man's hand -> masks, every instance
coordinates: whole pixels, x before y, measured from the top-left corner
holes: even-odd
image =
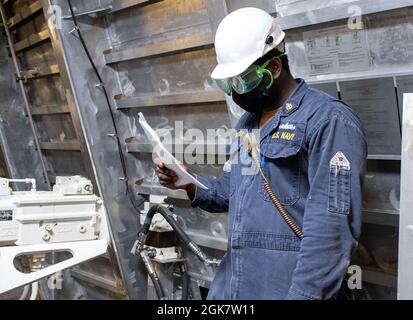
[[[166,167],[162,161],[158,160],[157,163],[157,167],[156,169],[160,184],[163,186],[172,190],[177,190],[179,189],[186,190],[190,199],[193,199],[194,195],[195,195],[196,187],[194,184],[190,184],[179,186],[175,185],[178,179],[176,172],[167,168]],[[185,169],[184,170],[188,172],[188,168],[184,165],[181,166]]]

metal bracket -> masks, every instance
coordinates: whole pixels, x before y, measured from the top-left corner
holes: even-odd
[[[95,87],[102,90],[105,86],[103,83],[99,83],[95,85]]]
[[[76,27],[73,28],[73,29],[69,31],[69,34],[73,36],[74,37],[79,40],[79,37],[77,33],[75,32],[79,29]]]
[[[16,74],[15,73],[16,82],[22,81],[25,82],[28,80],[27,77],[23,76],[19,76]]]
[[[104,8],[100,8],[84,12],[75,14],[75,17],[80,17],[87,16],[91,18],[98,18],[107,14],[111,12],[113,7],[111,5],[109,6]],[[69,20],[72,19],[72,16],[70,15],[65,15],[67,16],[63,16],[64,21],[65,20]]]

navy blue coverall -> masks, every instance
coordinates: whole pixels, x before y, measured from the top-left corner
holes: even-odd
[[[237,125],[237,138],[232,145],[231,152],[238,151],[220,177],[212,179],[197,177],[209,190],[197,189],[192,204],[210,212],[229,212],[229,238],[227,250],[209,291],[208,299],[328,299],[335,298],[343,282],[353,251],[357,245],[361,230],[362,185],[367,151],[366,141],[359,118],[346,104],[320,91],[308,87],[304,80],[299,80],[299,84],[280,110],[260,131],[260,152],[262,159],[262,166],[274,192],[304,234],[302,241],[297,238],[280,215],[265,190],[263,180],[258,172],[251,174],[248,169],[254,165],[242,141],[244,131],[259,128],[259,118],[251,113],[244,114]]]

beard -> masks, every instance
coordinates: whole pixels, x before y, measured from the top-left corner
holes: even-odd
[[[239,94],[233,90],[232,97],[234,102],[240,107],[248,112],[256,114],[260,114],[264,110],[270,109],[274,108],[277,101],[280,95],[280,89],[275,81],[271,88],[266,89],[267,84],[265,82],[267,81],[262,81],[259,86],[250,92],[245,94]]]

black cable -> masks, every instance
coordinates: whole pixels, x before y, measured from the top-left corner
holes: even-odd
[[[162,286],[160,282],[159,278],[158,278],[153,274],[149,274],[150,277],[155,289],[157,295],[159,300],[165,300],[166,298],[163,287]]]
[[[100,86],[104,94],[106,102],[111,118],[114,129],[115,138],[117,143],[118,151],[122,167],[125,185],[126,187],[126,193],[130,202],[136,211],[140,213],[140,210],[134,202],[133,194],[132,194],[130,189],[129,184],[126,165],[126,161],[122,151],[122,146],[119,138],[118,129],[116,123],[115,118],[110,102],[109,96],[106,89],[105,85],[93,60],[85,42],[79,27],[76,17],[74,13],[72,4],[71,0],[67,0],[72,18],[80,41],[90,63],[99,82],[99,86]],[[140,206],[144,201],[138,205]]]
[[[164,218],[171,226],[173,230],[177,233],[180,238],[185,244],[185,245],[189,245],[192,241],[182,228],[180,227],[178,223],[173,217],[172,212],[161,205],[156,205],[151,207],[146,215],[146,218],[144,223],[140,232],[145,233],[143,234],[148,234],[152,219],[156,213],[160,213]]]
[[[201,261],[207,265],[219,266],[221,261],[217,259],[209,259],[199,246],[193,241],[190,238],[180,226],[174,218],[172,212],[168,209],[160,205],[153,205],[149,210],[147,214],[144,222],[140,230],[137,235],[138,239],[136,249],[137,253],[138,251],[143,250],[153,217],[157,213],[161,214],[164,218],[170,225],[184,243]]]
[[[189,276],[185,262],[181,262],[180,264],[180,268],[182,280],[182,296],[181,300],[188,300],[189,296],[189,283],[190,281]]]
[[[196,245],[179,225],[173,216],[172,212],[168,209],[161,205],[153,205],[148,211],[146,215],[145,220],[138,234],[138,238],[134,253],[142,258],[144,264],[148,271],[149,275],[153,274],[152,281],[156,289],[157,284],[162,290],[162,285],[157,277],[156,272],[152,265],[149,254],[146,252],[144,247],[146,242],[147,236],[149,233],[153,217],[157,213],[161,214],[180,238],[199,259],[207,265],[212,265],[217,266],[220,264],[220,260],[208,258],[198,245]],[[189,294],[190,281],[189,276],[185,262],[181,262],[179,265],[182,278],[182,300],[188,300]],[[162,297],[161,292],[159,292],[158,297]]]

